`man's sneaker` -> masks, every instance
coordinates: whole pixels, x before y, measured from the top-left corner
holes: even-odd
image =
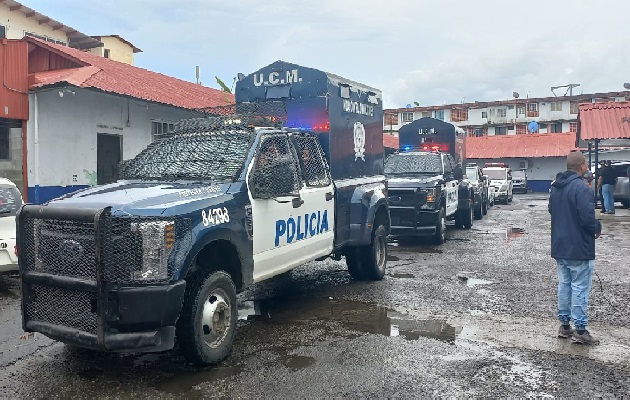
[[[588,331],[584,331],[584,333],[580,334],[579,335],[577,331],[572,334],[571,339],[574,343],[580,344],[591,345],[596,345],[600,343],[600,341],[592,337]]]
[[[558,334],[558,338],[561,338],[566,339],[570,337],[575,333],[575,329],[569,327],[569,329],[565,329],[562,325],[559,327]]]

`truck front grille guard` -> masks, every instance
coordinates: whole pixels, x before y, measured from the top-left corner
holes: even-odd
[[[158,219],[149,217],[113,218],[109,209],[65,209],[46,206],[26,205],[19,212],[17,218],[17,237],[22,295],[23,330],[47,332],[54,327],[66,329],[71,336],[74,330],[97,336],[97,343],[90,344],[104,347],[104,338],[107,328],[105,319],[108,289],[120,284],[162,284],[168,282],[184,256],[191,239],[190,219]],[[181,245],[174,248],[168,262],[168,272],[161,276],[139,276],[138,271],[142,272],[143,258],[142,240],[147,240],[147,229],[138,229],[139,224],[159,222],[164,223],[174,222],[173,241]]]

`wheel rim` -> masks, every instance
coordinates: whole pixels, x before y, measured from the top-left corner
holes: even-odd
[[[386,244],[384,236],[380,235],[376,238],[376,259],[378,267],[382,270],[385,268],[386,252]]]
[[[231,326],[231,306],[228,295],[221,289],[217,288],[212,291],[204,303],[201,321],[201,332],[205,344],[212,348],[218,347],[228,334]]]

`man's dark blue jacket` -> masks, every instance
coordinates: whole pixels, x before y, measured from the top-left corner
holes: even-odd
[[[556,180],[552,185],[551,193],[549,201],[549,211],[551,215],[551,256],[556,259],[585,260],[595,260],[595,235],[601,232],[602,227],[600,222],[595,218],[594,203],[594,193],[577,173],[568,171],[558,175]]]

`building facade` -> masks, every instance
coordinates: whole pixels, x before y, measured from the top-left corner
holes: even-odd
[[[384,110],[384,130],[389,133],[396,134],[402,125],[424,117],[430,117],[446,121],[466,130],[469,136],[481,137],[535,133],[552,133],[577,132],[579,104],[586,102],[596,103],[601,102],[630,100],[630,91],[626,91],[555,97],[518,99],[503,101],[466,103],[436,106],[390,109]],[[529,124],[536,121],[535,129],[531,130]]]

